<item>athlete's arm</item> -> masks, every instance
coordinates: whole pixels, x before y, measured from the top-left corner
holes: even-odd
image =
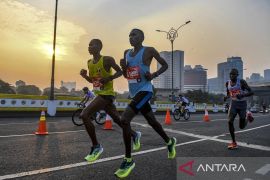
[[[254,93],[249,86],[245,80],[241,79],[240,81],[241,87],[243,90],[247,90],[249,92],[242,94],[241,93],[242,97],[248,97],[254,95]]]
[[[112,68],[116,71],[115,74],[114,73],[111,77],[111,80],[115,79],[121,76],[122,74],[121,67],[120,69],[119,64],[118,66],[113,58],[111,58],[110,64],[111,68]]]
[[[83,69],[81,69],[80,74],[80,75],[90,83],[92,83],[92,79],[88,76],[87,75],[87,70]]]
[[[107,82],[112,81],[112,80],[117,78],[121,76],[122,74],[121,68],[117,65],[114,59],[114,58],[107,56],[105,57],[104,58],[104,67],[107,72],[109,72],[110,68],[112,68],[116,71],[115,74],[114,74],[111,76],[104,78],[103,78],[99,81],[103,84],[106,84]]]
[[[148,47],[147,50],[149,52],[150,56],[151,57],[146,57],[146,60],[145,64],[149,66],[150,66],[152,59],[153,58],[155,58],[158,62],[159,63],[161,64],[161,68],[159,69],[155,72],[151,74],[149,72],[146,76],[146,77],[148,80],[152,80],[152,79],[157,77],[168,69],[168,65],[164,58],[162,58],[156,49],[152,47]],[[147,52],[146,56],[148,55],[148,54]]]
[[[168,69],[168,65],[164,58],[162,58],[156,49],[152,48],[152,52],[153,56],[158,62],[159,63],[161,64],[161,68],[157,70],[154,74],[156,74],[156,77],[163,73],[164,72]]]
[[[228,95],[224,97],[224,101],[226,101],[230,96],[230,94],[228,88],[228,82],[226,82],[225,86],[226,88],[227,94]]]
[[[124,77],[127,78],[127,65],[126,58],[126,54],[128,51],[129,50],[125,50],[124,54],[124,58],[120,60],[120,64],[123,74]]]

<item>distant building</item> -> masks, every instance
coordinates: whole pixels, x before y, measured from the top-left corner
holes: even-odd
[[[261,73],[252,73],[250,77],[250,82],[258,82],[263,81],[264,78],[259,74]]]
[[[265,69],[264,72],[264,79],[266,82],[270,82],[270,69]]]
[[[61,87],[63,87],[67,88],[69,92],[73,89],[74,91],[76,88],[76,82],[67,82],[61,81]]]
[[[195,65],[195,66],[193,69],[190,65],[186,65],[184,69],[184,92],[188,91],[189,90],[201,90],[204,92],[208,91],[207,90],[207,73],[206,69],[202,68],[204,67],[200,65]]]
[[[218,78],[216,77],[217,78],[212,78],[208,79],[208,92],[211,93],[215,93],[213,94],[221,93],[219,91],[220,89],[218,85]]]
[[[249,84],[250,85],[258,85],[264,83],[262,82],[267,82],[263,79],[265,78],[261,76],[260,73],[252,73],[251,76],[246,78],[246,80]]]
[[[239,78],[243,79],[243,62],[241,57],[229,57],[228,59],[227,57],[227,62],[223,62],[218,64],[218,82],[219,92],[222,93],[226,93],[225,83],[230,79],[229,74],[231,70],[231,69],[236,68],[238,70],[239,74]]]
[[[166,51],[160,52],[160,56],[164,58],[168,64],[168,69],[158,77],[153,80],[153,83],[156,88],[166,89],[171,90],[172,86],[172,67],[173,69],[173,83],[174,91],[177,92],[180,90],[183,91],[184,89],[184,81],[183,77],[184,73],[184,51],[177,50],[173,52],[173,54],[174,60],[172,65],[171,54],[171,52],[170,51]],[[161,66],[158,62],[157,64],[157,68],[158,70]]]
[[[25,86],[27,84],[23,81],[21,80],[17,80],[19,81],[16,81],[15,86],[16,84],[16,88],[18,88],[20,86]]]

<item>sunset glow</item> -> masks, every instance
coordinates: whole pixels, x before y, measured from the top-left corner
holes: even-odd
[[[171,0],[170,3],[162,0],[137,1],[125,0],[102,0],[96,1],[79,0],[75,1],[59,1],[56,41],[56,58],[55,81],[57,88],[61,81],[76,81],[78,89],[85,86],[90,86],[78,73],[81,68],[86,68],[87,60],[91,57],[87,50],[89,41],[93,38],[98,38],[102,40],[103,44],[102,54],[114,57],[118,64],[123,55],[124,50],[131,48],[128,38],[130,30],[135,27],[143,30],[145,34],[144,46],[153,46],[159,51],[170,51],[170,43],[166,38],[166,34],[156,32],[156,29],[167,31],[172,27],[176,28],[188,20],[192,22],[180,30],[177,38],[174,42],[174,49],[184,51],[184,64],[193,66],[199,64],[208,69],[207,74],[208,78],[217,77],[217,64],[226,61],[227,57],[234,56],[241,56],[245,65],[244,78],[250,76],[252,72],[263,74],[264,69],[270,68],[270,35],[270,2],[266,0],[253,1],[249,0],[204,0],[200,1],[180,0]],[[55,1],[35,0],[6,0],[0,2],[0,32],[1,36],[0,47],[0,78],[12,84],[19,79],[23,80],[30,84],[34,84],[43,88],[50,84],[50,77],[52,53]],[[127,90],[127,84],[122,77],[114,81],[116,90],[123,91]],[[152,62],[151,70],[156,70],[156,61]],[[43,68],[32,68],[42,66]],[[19,64],[21,66],[13,66]]]

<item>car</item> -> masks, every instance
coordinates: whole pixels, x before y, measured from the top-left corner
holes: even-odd
[[[258,113],[260,110],[259,106],[254,105],[254,107],[253,105],[250,109],[250,112],[254,113]]]

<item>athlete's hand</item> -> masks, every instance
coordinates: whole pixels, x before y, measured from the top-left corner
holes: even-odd
[[[243,98],[245,96],[242,94],[237,94],[236,96],[238,100],[239,98],[239,100]]]
[[[87,75],[87,70],[83,69],[81,69],[80,74],[84,79]]]
[[[123,70],[125,70],[127,68],[127,64],[125,59],[121,59],[120,61],[120,65]]]
[[[150,81],[155,78],[157,77],[157,73],[151,73],[147,71],[145,74],[145,78],[149,81]]]
[[[99,81],[100,83],[104,85],[105,84],[112,80],[111,77],[104,77],[106,78],[101,78]]]
[[[145,74],[145,78],[149,81],[151,81],[154,77],[152,73],[151,75],[151,73],[147,71]]]

